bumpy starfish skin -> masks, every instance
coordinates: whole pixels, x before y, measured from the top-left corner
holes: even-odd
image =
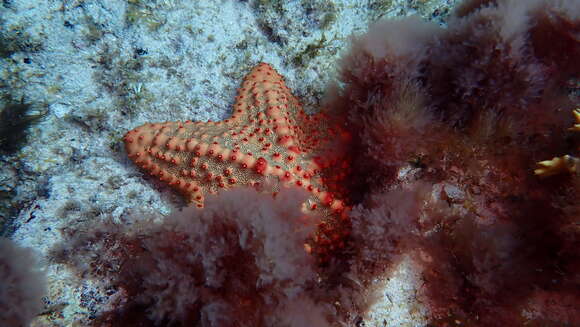
[[[304,112],[299,102],[286,86],[282,77],[269,64],[261,63],[246,76],[238,93],[231,118],[218,122],[171,122],[146,124],[127,133],[124,139],[128,155],[139,167],[184,194],[189,202],[202,207],[205,194],[212,193],[238,186],[252,186],[275,193],[283,185],[295,185],[311,192],[303,210],[312,211],[322,217],[321,227],[315,238],[315,242],[326,246],[318,250],[323,253],[344,246],[343,240],[349,230],[343,227],[347,219],[346,206],[340,199],[346,193],[341,183],[346,176],[349,165],[343,158],[339,146],[348,139],[348,134],[338,126],[330,126],[328,117],[323,113],[309,115]]]

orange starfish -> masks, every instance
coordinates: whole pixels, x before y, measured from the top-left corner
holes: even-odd
[[[205,194],[243,185],[270,191],[275,195],[281,185],[294,185],[306,189],[311,195],[304,205],[304,210],[312,210],[324,217],[315,239],[316,244],[324,245],[317,250],[323,255],[330,250],[344,246],[343,237],[348,234],[348,229],[343,228],[347,219],[345,203],[340,199],[346,193],[341,183],[346,176],[349,165],[340,152],[340,145],[347,141],[349,136],[338,124],[331,125],[328,115],[324,113],[309,115],[304,112],[298,100],[291,94],[282,77],[269,64],[261,63],[247,75],[238,91],[232,116],[224,121],[207,123],[186,121],[146,124],[128,132],[124,139],[128,155],[139,167],[184,194],[189,202],[202,207]]]

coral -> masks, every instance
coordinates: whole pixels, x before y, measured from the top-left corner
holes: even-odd
[[[322,113],[310,116],[303,111],[298,101],[286,86],[281,76],[267,64],[262,63],[253,69],[244,80],[237,96],[233,115],[224,121],[216,122],[173,122],[143,125],[127,133],[124,139],[128,155],[139,167],[184,194],[188,201],[201,207],[207,194],[242,186],[253,186],[275,194],[283,185],[295,185],[308,191],[310,196],[305,204],[305,210],[315,211],[323,217],[324,227],[316,237],[316,243],[324,246],[318,249],[325,258],[326,247],[343,247],[343,222],[347,217],[346,206],[342,198],[349,194],[340,186],[348,168],[348,162],[342,160],[339,143],[349,136]]]
[[[541,161],[537,163],[538,168],[534,170],[534,173],[542,177],[546,177],[563,173],[570,173],[574,174],[580,172],[580,159],[567,155],[560,157],[555,157],[551,160]],[[576,109],[573,111],[576,120],[576,124],[572,127],[568,129],[572,131],[580,132],[580,109]]]
[[[4,326],[23,327],[28,326],[32,319],[43,309],[42,298],[46,293],[46,278],[43,272],[39,268],[38,263],[32,251],[18,246],[11,240],[0,237],[0,325]]]
[[[567,155],[560,157],[554,157],[553,159],[537,162],[538,168],[533,171],[537,175],[544,177],[555,175],[562,173],[570,173],[574,174],[578,172],[578,168],[580,165],[580,159]]]
[[[52,257],[59,262],[66,262],[81,276],[89,276],[107,288],[117,290],[110,298],[107,311],[88,324],[96,326],[147,326],[151,325],[192,326],[329,326],[328,320],[334,313],[318,282],[315,260],[304,250],[305,239],[316,229],[317,217],[302,214],[300,206],[307,196],[306,192],[297,188],[281,190],[275,199],[266,194],[260,194],[249,188],[239,188],[216,196],[208,196],[203,209],[188,207],[160,221],[145,218],[133,226],[117,224],[107,220],[87,226],[85,231],[65,230],[68,241],[53,251]]]

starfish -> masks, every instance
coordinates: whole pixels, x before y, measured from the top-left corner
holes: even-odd
[[[347,205],[341,198],[347,193],[342,183],[348,172],[349,164],[340,150],[350,137],[339,124],[333,124],[325,112],[312,115],[305,113],[298,99],[294,97],[281,76],[269,64],[261,63],[246,76],[238,92],[231,117],[219,122],[169,122],[145,124],[128,132],[124,138],[127,153],[137,166],[183,194],[188,202],[201,208],[205,195],[241,186],[250,186],[275,195],[280,187],[293,185],[305,189],[310,195],[303,207],[303,211],[313,211],[322,218],[314,242],[319,246],[317,250],[323,257],[329,252],[344,246],[343,238],[350,232],[344,226],[348,225]]]

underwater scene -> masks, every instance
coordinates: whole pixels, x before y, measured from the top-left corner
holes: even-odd
[[[5,0],[0,2],[0,327],[495,327],[580,327],[580,0]]]

